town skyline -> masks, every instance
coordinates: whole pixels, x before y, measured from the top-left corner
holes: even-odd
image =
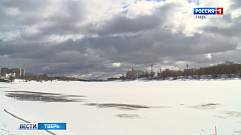
[[[150,71],[138,70],[134,69],[128,70],[120,76],[116,77],[100,78],[82,78],[69,76],[61,75],[50,76],[46,74],[40,74],[26,73],[25,75],[25,69],[19,68],[1,68],[0,78],[2,82],[3,81],[11,80],[11,82],[15,79],[24,79],[26,82],[34,80],[38,82],[47,81],[59,80],[62,81],[117,81],[115,80],[129,81],[138,79],[143,80],[175,80],[192,79],[190,80],[197,79],[195,80],[204,79],[222,79],[241,78],[241,64],[228,61],[224,63],[219,64],[206,67],[194,68],[190,68],[189,65],[186,65],[186,69],[182,70],[167,69],[161,70],[158,72],[153,71],[153,66],[151,63],[151,69]]]

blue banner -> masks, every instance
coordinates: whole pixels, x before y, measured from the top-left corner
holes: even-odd
[[[194,8],[194,15],[201,15],[199,14],[208,15],[216,15],[216,8]]]
[[[38,123],[38,130],[66,130],[66,123]]]

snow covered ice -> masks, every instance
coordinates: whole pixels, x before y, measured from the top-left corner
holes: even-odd
[[[29,122],[42,123],[48,122],[51,123],[67,123],[67,130],[51,130],[51,132],[61,135],[156,135],[207,135],[214,134],[214,128],[216,125],[218,135],[241,135],[241,80],[207,80],[197,81],[191,80],[189,81],[153,81],[147,82],[141,81],[119,82],[45,82],[41,83],[35,82],[26,82],[0,83],[0,134],[7,135],[27,135],[38,134],[40,135],[51,134],[45,131],[35,130],[18,130],[18,123],[23,123],[23,121],[14,117],[4,111],[4,109],[13,114]]]

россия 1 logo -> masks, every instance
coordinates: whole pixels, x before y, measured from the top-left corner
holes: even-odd
[[[215,7],[210,7],[208,8],[194,8],[194,18],[197,19],[202,19],[217,18],[223,18],[223,7],[219,7],[213,8]]]

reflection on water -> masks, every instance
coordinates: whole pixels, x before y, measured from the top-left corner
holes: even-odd
[[[104,104],[90,103],[85,105],[100,107],[98,108],[114,108],[128,110],[135,110],[145,108],[152,108],[148,106],[138,105],[124,104],[109,103]]]
[[[82,98],[86,96],[74,95],[66,95],[54,93],[37,92],[27,91],[5,91],[7,92],[6,96],[9,97],[16,98],[14,99],[25,101],[34,101],[51,102],[81,102],[85,99]]]

